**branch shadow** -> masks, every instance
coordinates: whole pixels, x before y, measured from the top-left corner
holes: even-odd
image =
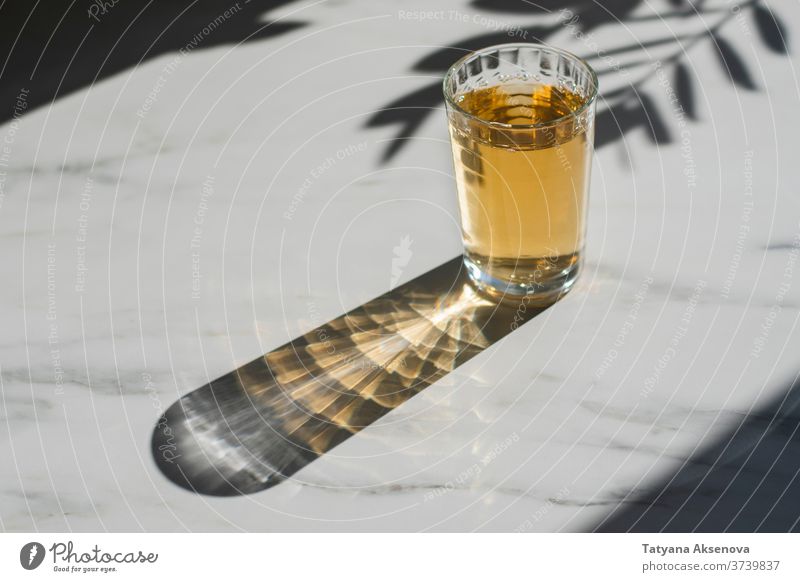
[[[623,139],[628,132],[641,129],[654,145],[674,143],[667,120],[681,110],[691,120],[698,120],[695,86],[698,82],[685,63],[686,53],[696,43],[705,40],[716,53],[723,74],[739,89],[753,91],[759,88],[752,71],[758,69],[748,65],[744,56],[721,33],[722,26],[735,16],[743,18],[747,12],[762,43],[769,51],[784,55],[789,53],[787,28],[771,9],[754,0],[741,0],[720,16],[718,8],[707,7],[703,1],[672,0],[658,13],[637,16],[637,9],[646,3],[642,0],[536,0],[473,0],[471,7],[485,12],[525,16],[550,23],[513,27],[495,32],[465,38],[428,54],[411,67],[415,72],[444,74],[451,65],[466,54],[491,45],[518,42],[547,44],[555,34],[566,28],[595,52],[583,55],[597,70],[601,88],[596,125],[595,147],[599,148]],[[407,146],[431,112],[439,110],[442,103],[441,85],[437,82],[409,92],[376,111],[364,124],[369,128],[393,126],[398,128],[382,154],[382,163],[387,163]],[[706,22],[700,32],[691,34],[675,33],[660,38],[642,38],[621,46],[597,46],[595,41],[588,42],[594,30],[604,26],[618,26],[624,29],[627,37],[629,24],[660,18],[676,18],[678,32],[691,20]],[[644,84],[658,72],[675,89],[676,99],[667,106],[648,92]],[[606,80],[622,71],[642,73],[630,79],[628,85],[610,91],[602,89]],[[657,67],[648,55],[649,48],[670,47],[670,55],[660,59]]]
[[[473,0],[470,6],[485,11],[544,17],[550,17],[562,10],[569,10],[575,17],[576,26],[585,34],[604,23],[621,21],[644,0],[614,0],[601,6],[592,0],[539,0],[535,2],[520,0]],[[382,163],[390,162],[409,142],[432,111],[438,110],[442,100],[441,82],[435,82],[409,93],[386,105],[367,120],[366,127],[371,128],[393,125],[399,128],[382,155]],[[465,38],[430,53],[413,65],[412,70],[424,73],[445,73],[452,64],[465,55],[488,46],[513,42],[547,43],[549,38],[563,28],[563,23],[559,22],[554,24],[525,26]],[[645,112],[628,98],[625,102],[599,116],[596,125],[596,147],[610,143],[622,137],[625,132],[640,126],[648,127],[648,119]],[[660,131],[656,134],[659,143],[664,143],[669,139],[667,131]]]

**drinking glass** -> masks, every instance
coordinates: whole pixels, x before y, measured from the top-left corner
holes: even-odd
[[[587,201],[593,150],[595,102],[598,88],[597,75],[585,61],[563,50],[537,44],[517,43],[494,46],[467,55],[451,66],[444,79],[444,92],[453,152],[466,269],[477,288],[495,298],[526,297],[526,301],[550,303],[570,289],[580,272],[585,236]]]

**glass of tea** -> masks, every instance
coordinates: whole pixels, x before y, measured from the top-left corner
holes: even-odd
[[[522,298],[535,303],[548,304],[570,289],[581,267],[585,233],[587,201],[593,150],[595,100],[598,88],[597,75],[585,61],[563,50],[537,44],[519,43],[494,46],[469,54],[453,64],[444,78],[444,90],[454,159],[466,268],[477,288],[495,298]]]

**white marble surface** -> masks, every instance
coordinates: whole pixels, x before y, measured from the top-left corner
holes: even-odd
[[[400,279],[406,281],[460,253],[454,186],[444,114],[434,111],[395,158],[383,165],[380,157],[398,127],[363,127],[375,110],[442,75],[413,71],[413,65],[438,47],[494,31],[476,13],[514,27],[558,19],[486,10],[457,1],[440,5],[467,17],[422,22],[400,16],[399,10],[431,10],[427,3],[329,1],[286,5],[269,16],[289,15],[309,25],[275,38],[193,51],[170,73],[143,119],[136,115],[174,54],[161,55],[3,125],[0,134],[12,137],[0,208],[0,253],[6,280],[0,291],[2,405],[0,527],[5,530],[486,530],[581,531],[593,528],[623,501],[674,473],[696,450],[730,432],[746,415],[785,391],[798,371],[800,294],[796,261],[800,230],[800,176],[794,163],[800,145],[796,57],[772,53],[734,17],[719,30],[741,53],[758,88],[752,92],[730,84],[707,40],[688,48],[684,61],[696,77],[698,120],[687,122],[687,151],[665,89],[654,76],[645,84],[676,141],[655,147],[641,127],[597,151],[591,193],[587,271],[566,299],[277,487],[251,496],[219,499],[193,495],[167,481],[154,466],[148,442],[159,413],[181,395],[390,288],[393,247],[410,235],[412,255]],[[599,26],[590,41],[606,48],[675,33],[699,22],[628,22]],[[563,29],[550,42],[589,57],[593,47]],[[785,23],[800,23],[798,4],[782,3],[775,8]],[[636,58],[663,58],[666,46],[644,50]],[[635,14],[669,10],[669,2],[653,2]],[[191,245],[197,218],[202,218],[195,261]],[[692,188],[684,171],[690,161],[697,174]],[[752,167],[752,194],[745,173],[748,156]],[[194,269],[199,269],[199,291],[192,291]],[[627,81],[608,77],[604,90]],[[330,157],[334,163],[312,175]]]

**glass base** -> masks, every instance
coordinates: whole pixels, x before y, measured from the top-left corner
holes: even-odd
[[[553,257],[525,259],[501,259],[489,258],[470,253],[464,254],[464,263],[471,280],[478,290],[495,300],[517,300],[526,296],[526,302],[535,305],[547,305],[552,304],[568,292],[578,277],[581,264],[580,252]]]

